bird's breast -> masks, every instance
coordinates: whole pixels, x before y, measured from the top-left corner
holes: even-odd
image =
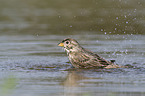
[[[74,57],[74,55],[70,53],[68,53],[68,55],[69,59],[73,59]]]

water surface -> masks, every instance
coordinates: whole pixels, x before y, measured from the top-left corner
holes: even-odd
[[[10,0],[0,0],[0,96],[97,96],[129,96],[127,95],[141,96],[145,95],[145,59],[145,43],[144,45],[145,37],[145,20],[144,16],[145,8],[144,9],[145,1],[143,0],[73,0],[71,1],[65,0]],[[78,70],[72,69],[67,57],[63,49],[57,45],[60,41],[68,37],[76,39],[84,47],[93,51],[108,60],[114,59],[118,65],[127,65],[131,68],[108,69]]]
[[[9,83],[12,87],[6,87],[7,92],[11,94],[10,96],[14,96],[18,95],[23,96],[49,96],[47,95],[56,96],[87,96],[96,96],[96,94],[100,96],[108,96],[113,95],[118,96],[126,96],[131,94],[135,94],[141,96],[145,95],[144,87],[145,83],[145,59],[144,61],[145,55],[145,47],[144,42],[145,40],[144,35],[105,35],[92,34],[88,35],[72,35],[69,37],[73,37],[79,41],[81,45],[95,52],[102,56],[108,60],[113,59],[120,65],[126,65],[128,64],[134,67],[130,68],[108,69],[79,70],[73,69],[75,70],[70,70],[71,66],[63,49],[57,45],[61,40],[67,37],[67,36],[48,35],[44,36],[35,36],[31,35],[27,36],[27,35],[23,36],[19,35],[11,36],[0,36],[0,67],[0,82],[1,86],[4,84],[7,79],[12,78]],[[3,87],[0,88],[2,91]]]

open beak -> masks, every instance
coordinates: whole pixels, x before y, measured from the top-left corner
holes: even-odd
[[[64,47],[64,44],[63,43],[59,43],[58,46]]]

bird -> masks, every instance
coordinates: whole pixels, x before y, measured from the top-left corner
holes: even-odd
[[[92,52],[92,51],[89,50],[84,48],[74,39],[70,38],[67,38],[63,40],[57,45],[63,47],[66,52],[70,62],[71,63],[73,67],[78,68],[84,69],[85,67],[85,69],[88,68],[119,68],[121,67],[113,62],[115,62],[114,60],[108,61],[103,58],[97,54]]]

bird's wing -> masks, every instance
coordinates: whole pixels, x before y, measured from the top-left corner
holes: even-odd
[[[87,54],[89,54],[91,56],[91,60],[89,62],[93,63],[91,64],[96,64],[102,66],[107,66],[111,64],[112,64],[112,63],[106,60],[98,55],[93,53],[93,52],[86,50]]]
[[[105,67],[111,64],[107,63],[109,62],[102,58],[94,58],[92,59],[91,59],[87,62],[86,63],[91,65],[92,66],[101,67]]]
[[[77,53],[79,54],[73,59],[75,63],[76,62],[78,64],[80,65],[78,66],[85,67],[105,67],[109,65],[108,61],[107,61],[99,56],[97,55],[92,55],[84,53],[79,53],[81,54]]]
[[[77,62],[83,63],[89,61],[90,59],[90,57],[86,54],[79,53],[75,56],[74,60]]]
[[[90,66],[86,63],[89,62],[90,58],[90,57],[85,54],[80,53],[76,53],[74,54],[72,55],[74,56],[69,56],[69,58],[72,64],[77,67],[84,68],[87,66]]]
[[[95,59],[101,64],[105,66],[110,65],[112,63],[108,61],[96,54],[95,55]]]

